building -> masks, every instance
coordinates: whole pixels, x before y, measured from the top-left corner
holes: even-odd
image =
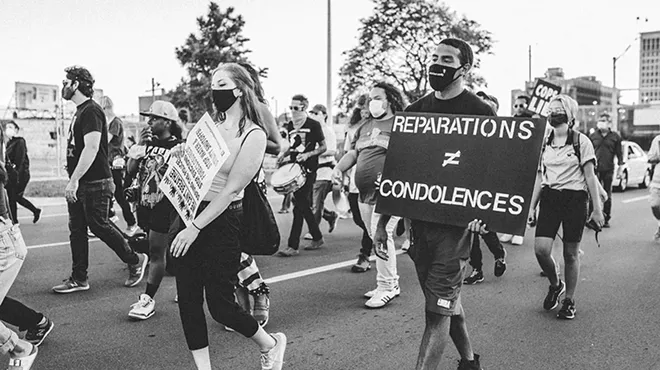
[[[639,75],[639,104],[649,103],[655,101],[660,101],[660,29],[659,31],[640,33],[640,62]]]

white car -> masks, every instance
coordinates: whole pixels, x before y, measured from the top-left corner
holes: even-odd
[[[630,185],[636,185],[641,188],[647,188],[651,182],[651,169],[649,164],[647,155],[637,143],[623,140],[622,143],[622,147],[625,164],[623,166],[623,172],[621,176],[617,178],[618,168],[617,162],[615,159],[615,164],[613,184],[614,189],[620,192],[624,192]]]

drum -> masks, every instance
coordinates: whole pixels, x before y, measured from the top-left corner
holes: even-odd
[[[306,176],[304,169],[297,163],[290,163],[282,166],[272,174],[271,183],[275,192],[284,195],[292,193],[300,189],[305,184]]]

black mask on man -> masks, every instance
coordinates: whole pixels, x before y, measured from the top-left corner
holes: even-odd
[[[448,66],[444,66],[437,64],[432,64],[429,68],[428,74],[429,82],[434,91],[443,91],[460,76],[454,77],[455,73],[461,68],[456,68]]]

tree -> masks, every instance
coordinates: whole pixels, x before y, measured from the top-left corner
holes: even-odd
[[[492,42],[491,33],[481,28],[480,24],[463,16],[459,16],[437,0],[373,0],[375,4],[374,12],[370,17],[361,20],[358,45],[352,49],[345,52],[346,61],[340,70],[340,95],[338,99],[339,106],[345,109],[352,107],[355,98],[369,88],[370,84],[380,80],[385,80],[398,86],[411,102],[425,95],[428,89],[427,69],[433,49],[441,40],[450,37],[461,38],[471,45],[475,54],[474,67],[479,68],[479,55],[491,54]],[[481,76],[471,73],[468,77],[468,85],[472,87],[487,84]]]
[[[186,68],[188,76],[182,79],[175,89],[170,91],[166,94],[176,107],[187,107],[191,113],[190,122],[196,122],[206,112],[213,112],[210,84],[212,71],[222,62],[249,62],[247,56],[251,51],[246,48],[246,43],[250,40],[242,35],[242,30],[245,23],[241,15],[234,15],[234,7],[229,7],[223,12],[215,2],[210,2],[207,16],[197,17],[197,24],[199,28],[199,34],[190,34],[183,45],[175,50],[176,57],[182,66]],[[264,77],[267,69],[257,69]]]

